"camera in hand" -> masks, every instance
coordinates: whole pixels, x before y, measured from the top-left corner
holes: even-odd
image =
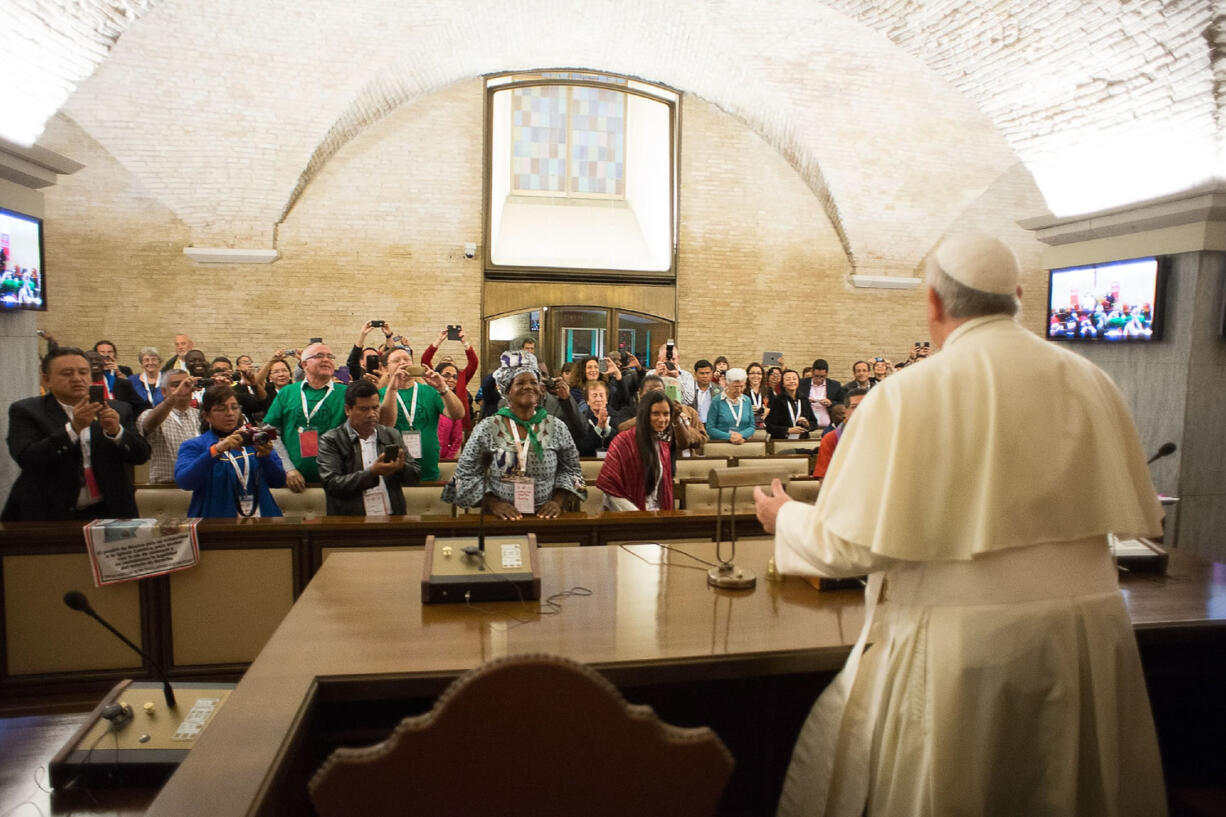
[[[196,389],[204,389],[213,384],[212,378],[194,378],[194,384]]]
[[[391,445],[389,446],[384,446],[382,450],[381,457],[382,461],[386,463],[394,462],[398,457],[402,448],[401,446],[395,445]]]
[[[278,438],[278,429],[274,426],[267,424],[256,424],[248,423],[239,427],[236,431],[241,435],[244,445],[264,445]]]
[[[365,360],[365,370],[368,372],[373,372],[377,371],[380,365],[380,358],[378,354],[367,354]]]
[[[371,320],[369,325],[373,328],[380,328],[385,326],[385,321],[381,320]]]
[[[89,399],[91,403],[96,403],[105,404],[105,388],[100,385],[91,385],[89,388]]]
[[[460,335],[461,329],[461,325],[448,325],[446,330],[447,332],[447,340],[461,340]]]

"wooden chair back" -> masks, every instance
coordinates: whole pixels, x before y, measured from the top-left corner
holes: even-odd
[[[443,500],[441,496],[445,482],[426,482],[402,487],[406,508],[406,515],[434,515],[453,516],[455,512],[454,506],[450,503]]]
[[[726,457],[713,457],[705,456],[697,458],[679,458],[674,461],[675,467],[675,474],[674,479],[678,482],[689,479],[707,479],[710,470],[730,467],[730,460]]]
[[[737,466],[747,468],[769,468],[786,472],[793,476],[802,477],[811,475],[810,461],[808,455],[796,454],[782,454],[773,456],[753,457],[746,456],[737,458]]]
[[[584,477],[585,482],[589,485],[594,485],[596,482],[604,462],[603,458],[590,457],[592,458],[580,458],[581,469]]]
[[[586,666],[552,655],[520,655],[496,660],[463,675],[446,690],[429,714],[404,719],[383,742],[366,748],[337,748],[309,781],[310,796],[320,817],[387,817],[420,814],[442,817],[479,817],[512,814],[572,814],[596,817],[656,814],[685,817],[713,814],[734,762],[721,740],[708,728],[679,728],[661,722],[649,707],[628,704],[608,681]]]
[[[703,448],[704,456],[732,457],[745,456],[765,456],[767,443],[764,436],[762,439],[752,439],[737,445],[727,441],[708,441]]]

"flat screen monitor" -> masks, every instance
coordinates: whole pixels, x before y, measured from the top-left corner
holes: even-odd
[[[6,209],[0,208],[0,310],[46,310],[46,288],[44,262],[42,219]]]
[[[1149,342],[1161,339],[1164,321],[1164,295],[1167,266],[1163,258],[1149,257],[1050,270],[1047,336],[1050,340],[1082,342]]]

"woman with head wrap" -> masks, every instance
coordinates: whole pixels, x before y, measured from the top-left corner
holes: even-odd
[[[728,369],[725,375],[725,387],[721,399],[713,400],[707,416],[706,429],[711,440],[726,440],[738,445],[754,436],[756,426],[753,404],[750,397],[744,394],[747,377],[746,370],[741,368]]]
[[[502,519],[517,519],[527,512],[543,518],[557,517],[568,494],[586,500],[586,491],[577,450],[570,431],[562,421],[548,414],[539,404],[542,395],[540,372],[534,355],[526,352],[507,352],[500,357],[502,365],[493,375],[498,391],[505,396],[507,405],[476,425],[458,461],[455,474],[443,490],[443,499],[463,507],[475,508],[483,504],[486,510]]]

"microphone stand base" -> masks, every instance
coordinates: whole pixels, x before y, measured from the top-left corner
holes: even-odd
[[[737,567],[729,562],[715,567],[710,568],[707,575],[707,581],[709,585],[723,589],[752,589],[756,584],[756,575],[751,571]]]

